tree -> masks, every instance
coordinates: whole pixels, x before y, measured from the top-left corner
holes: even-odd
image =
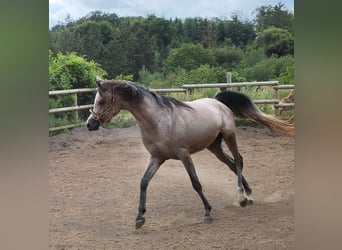
[[[221,66],[227,70],[227,71],[231,71],[232,70],[239,64],[242,59],[244,55],[242,50],[240,48],[233,46],[224,46],[226,47],[216,48],[212,49],[213,54],[214,54],[217,65]]]
[[[256,35],[254,28],[254,24],[252,22],[246,21],[241,21],[240,17],[236,14],[235,14],[231,16],[232,20],[217,20],[216,22],[217,38],[217,42],[220,44],[224,44],[228,37],[229,38],[233,45],[237,46],[238,47],[244,47],[249,43],[255,39]]]
[[[276,4],[278,5],[273,6],[267,5],[269,6],[260,6],[262,7],[256,9],[255,25],[258,33],[266,29],[271,26],[277,27],[278,28],[285,29],[291,33],[293,36],[294,32],[294,17],[293,13],[284,8],[284,4],[280,3]]]
[[[110,23],[114,25],[118,25],[119,21],[119,17],[114,13],[110,14],[100,11],[96,10],[98,11],[93,11],[88,14],[85,18],[86,19],[98,22],[105,21]]]
[[[247,45],[247,44],[255,39],[256,35],[254,28],[253,23],[247,21],[243,22],[239,19],[238,15],[233,15],[232,17],[232,21],[230,21],[228,26],[227,29],[227,37],[229,37],[234,45],[239,47],[243,47]]]
[[[224,68],[220,67],[213,67],[207,64],[203,64],[205,65],[202,65],[196,69],[192,70],[188,73],[184,79],[184,83],[194,84],[201,83],[219,83],[226,82],[226,71]]]
[[[289,54],[293,55],[294,53],[294,39],[291,33],[288,31],[284,29],[272,27],[270,27],[260,32],[258,35],[257,41],[260,47],[264,48],[266,56],[270,56],[274,54],[278,56],[283,56]]]
[[[206,49],[201,45],[196,45],[192,43],[183,44],[180,48],[178,48],[171,50],[169,55],[165,63],[165,67],[167,72],[171,71],[175,71],[179,67],[184,69],[187,71],[198,68],[200,65],[204,64],[215,65],[215,60],[214,56],[211,51]]]
[[[124,42],[123,47],[126,52],[127,60],[127,69],[122,73],[127,74],[134,74],[134,80],[137,80],[139,76],[138,73],[140,69],[144,66],[149,69],[153,68],[154,58],[154,53],[151,42],[148,35],[148,28],[146,24],[147,23],[137,22],[132,25],[132,26],[128,36],[126,37]]]
[[[171,42],[173,36],[173,32],[171,29],[171,22],[162,18],[157,18],[156,16],[152,15],[151,14],[144,22],[146,23],[147,27],[148,36],[155,50],[156,50],[160,53],[161,57],[165,59],[167,55],[168,51],[168,46]]]
[[[115,14],[104,13],[100,11],[95,11],[75,21],[69,21],[58,25],[52,28],[49,33],[50,39],[49,48],[57,55],[58,51],[66,54],[74,51],[78,55],[84,55],[87,59],[96,61],[108,74],[108,78],[116,78],[121,75],[133,75],[133,80],[139,80],[139,71],[144,67],[152,74],[157,73],[163,75],[164,79],[155,81],[165,81],[170,72],[182,72],[181,68],[187,72],[196,69],[205,64],[222,67],[230,71],[243,72],[243,67],[251,67],[268,57],[275,55],[279,57],[286,55],[293,55],[294,36],[293,31],[293,14],[285,9],[281,3],[275,6],[263,6],[256,10],[256,17],[255,22],[241,19],[237,14],[233,14],[229,20],[216,18],[212,19],[203,18],[169,19],[160,18],[153,15],[146,17],[119,17]],[[175,74],[172,78],[180,79],[182,74]],[[240,77],[246,77],[242,73]]]
[[[107,64],[108,60],[111,56],[111,52],[107,49],[113,40],[117,39],[117,35],[111,24],[107,21],[103,20],[99,21],[87,20],[78,25],[74,27],[74,32],[76,37],[80,37],[79,48],[71,51],[74,51],[82,55],[86,55],[88,59],[93,60],[101,64],[104,68],[108,70]]]
[[[201,19],[199,18],[186,18],[183,24],[184,40],[187,43],[201,43],[202,38]]]

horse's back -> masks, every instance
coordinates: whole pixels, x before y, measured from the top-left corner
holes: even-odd
[[[196,112],[201,112],[216,113],[220,113],[220,111],[224,105],[215,99],[209,98],[201,98],[203,99],[199,99],[192,101],[184,102],[188,105]]]
[[[215,99],[211,98],[202,98],[204,99],[199,99],[194,101],[188,102],[187,103],[190,107],[194,109],[194,113],[203,119],[206,120],[216,121],[218,126],[224,126],[228,127],[235,126],[234,119],[234,115],[232,111],[225,105],[221,102]]]

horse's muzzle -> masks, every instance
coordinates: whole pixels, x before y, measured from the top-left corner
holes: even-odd
[[[96,120],[92,119],[88,119],[87,123],[87,127],[89,131],[98,130],[100,126],[100,122]]]

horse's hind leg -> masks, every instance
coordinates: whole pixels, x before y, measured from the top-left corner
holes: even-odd
[[[235,133],[230,133],[226,135],[223,134],[223,138],[225,141],[227,145],[233,156],[236,169],[236,173],[238,180],[238,185],[237,190],[239,203],[241,207],[244,207],[249,204],[252,204],[252,200],[247,196],[245,194],[245,190],[243,186],[242,180],[242,176],[243,160],[238,150]]]
[[[236,166],[235,165],[234,161],[229,155],[224,152],[223,151],[221,144],[222,142],[222,136],[220,133],[219,135],[216,139],[207,149],[211,151],[219,160],[227,165],[231,171],[237,174]],[[242,176],[242,183],[246,193],[250,201],[249,204],[252,204],[252,200],[250,197],[251,193],[252,195],[252,190],[249,185],[247,181],[243,175]],[[242,169],[243,167],[243,162],[242,164]],[[240,156],[242,159],[241,155]]]

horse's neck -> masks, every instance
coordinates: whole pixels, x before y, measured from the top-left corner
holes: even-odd
[[[165,115],[162,108],[161,109],[155,101],[148,98],[145,98],[142,102],[138,103],[127,103],[124,108],[130,112],[135,118],[142,130],[143,129],[157,129],[158,127],[158,122],[162,115]]]

